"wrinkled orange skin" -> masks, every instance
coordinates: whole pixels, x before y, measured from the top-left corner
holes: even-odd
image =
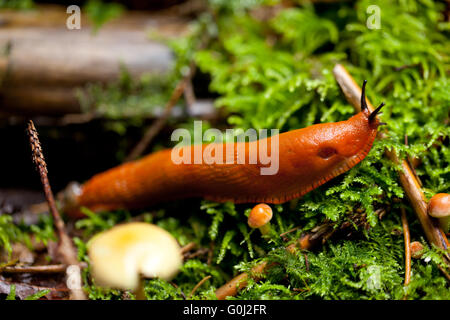
[[[190,197],[200,197],[220,202],[231,201],[235,203],[252,203],[261,202],[278,204],[301,196],[348,170],[364,159],[372,147],[379,124],[378,118],[368,122],[368,111],[358,113],[345,121],[314,125],[301,129],[290,131],[279,135],[279,172],[274,175],[260,175],[260,168],[270,166],[259,163],[248,164],[250,150],[249,145],[258,141],[246,142],[246,164],[174,164],[171,160],[171,149],[153,153],[139,160],[121,165],[96,175],[84,184],[77,200],[78,206],[85,206],[94,210],[125,208],[129,209],[140,208],[159,202]],[[236,152],[238,142],[235,146],[233,157],[240,160],[243,155]],[[193,145],[182,148],[191,148],[191,156],[193,160]],[[223,144],[223,156],[225,160],[225,144]],[[201,146],[203,150],[209,145],[205,144]]]

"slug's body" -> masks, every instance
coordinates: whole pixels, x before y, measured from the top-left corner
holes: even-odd
[[[153,153],[137,161],[121,165],[93,177],[83,185],[76,199],[76,207],[85,206],[94,210],[126,208],[141,208],[158,202],[191,197],[200,197],[220,202],[231,201],[238,203],[252,202],[281,203],[303,195],[353,167],[365,157],[372,147],[380,123],[375,116],[379,108],[371,114],[365,106],[364,87],[363,85],[362,111],[346,121],[314,125],[306,128],[290,131],[279,135],[279,171],[273,175],[261,175],[261,168],[269,166],[260,162],[249,164],[250,152],[259,150],[250,146],[259,141],[247,142],[243,154],[238,142],[230,152],[235,160],[231,165],[225,163],[227,149],[225,144],[221,145],[223,149],[223,164],[208,164],[208,159],[203,158],[203,164],[175,164],[171,159],[171,149]],[[185,146],[183,152],[191,151],[194,155],[194,146]],[[271,138],[267,138],[269,147]],[[202,145],[203,150],[209,145]]]

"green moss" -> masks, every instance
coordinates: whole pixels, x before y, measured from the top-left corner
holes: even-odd
[[[0,0],[0,8],[10,9],[14,9],[21,10],[29,9],[33,8],[34,4],[33,0]]]
[[[410,284],[404,288],[404,247],[399,207],[407,207],[412,240],[422,240],[424,234],[416,217],[408,207],[403,190],[398,182],[398,167],[383,156],[385,148],[393,149],[402,159],[407,156],[419,159],[421,163],[416,169],[427,197],[439,192],[449,192],[450,176],[449,126],[450,96],[449,24],[443,20],[443,3],[426,0],[400,0],[341,2],[330,5],[300,5],[276,10],[267,18],[255,11],[263,5],[270,9],[278,1],[210,1],[212,15],[202,15],[189,37],[170,42],[176,53],[177,62],[172,74],[160,84],[135,82],[125,75],[105,92],[95,88],[102,114],[122,120],[129,105],[140,112],[131,115],[139,123],[141,115],[151,110],[134,106],[149,98],[165,101],[191,58],[195,59],[200,71],[210,77],[210,90],[218,95],[216,105],[223,108],[228,124],[237,129],[279,128],[282,132],[318,123],[345,120],[354,113],[333,77],[332,70],[336,62],[344,63],[359,84],[364,79],[368,80],[367,95],[374,104],[386,101],[382,121],[387,122],[387,139],[377,140],[365,160],[347,172],[309,193],[297,201],[275,206],[271,232],[265,237],[247,226],[247,217],[252,204],[216,203],[197,199],[163,204],[143,216],[145,221],[156,223],[176,237],[182,246],[194,241],[198,255],[186,261],[180,272],[172,281],[150,280],[146,282],[145,291],[148,299],[183,299],[204,277],[211,276],[193,295],[192,299],[215,299],[214,291],[232,277],[263,261],[276,263],[258,284],[254,280],[235,299],[404,299],[449,299],[448,284],[437,267],[442,264],[443,251],[426,247],[422,260],[412,260],[412,275]],[[84,238],[76,240],[80,260],[90,262],[86,253],[86,242],[94,234],[131,219],[130,213],[119,211],[97,215],[87,212],[87,217],[76,224],[84,233]],[[339,232],[344,225],[350,226],[323,245],[308,252],[287,253],[284,248],[303,233],[321,225]],[[82,272],[86,290],[92,299],[122,299],[121,291],[101,289],[94,284],[87,268]],[[368,5],[378,5],[381,9],[381,30],[371,30],[366,27]],[[2,232],[0,215],[0,242],[4,246],[16,237],[13,226]],[[211,41],[206,48],[196,51],[201,32],[206,31],[211,35]],[[190,121],[178,123],[174,125],[192,128]],[[299,227],[283,237],[278,236],[295,227]],[[386,212],[380,221],[380,209]]]

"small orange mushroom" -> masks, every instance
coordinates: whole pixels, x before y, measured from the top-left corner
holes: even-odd
[[[444,232],[448,232],[450,228],[450,194],[440,193],[433,196],[430,201],[428,205],[428,214],[433,217],[438,219],[441,227]]]
[[[422,244],[420,242],[416,241],[412,242],[411,242],[410,246],[411,252],[411,256],[416,259],[420,259],[422,257],[424,248]]]
[[[258,228],[263,236],[270,232],[270,220],[272,219],[273,213],[271,207],[264,203],[262,203],[257,205],[252,209],[248,218],[248,225],[252,228]]]

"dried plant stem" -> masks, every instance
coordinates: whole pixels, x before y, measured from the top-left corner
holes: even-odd
[[[249,273],[244,272],[235,277],[224,285],[217,289],[215,293],[218,300],[223,300],[227,298],[225,297],[231,296],[235,296],[239,291],[247,286],[249,276],[251,276],[256,282],[261,278],[261,274],[265,272],[267,267],[267,262],[262,262],[251,269],[251,272]]]
[[[405,275],[404,286],[408,285],[410,281],[411,271],[411,255],[410,236],[410,232],[408,223],[406,215],[406,210],[403,208],[401,208],[401,218],[404,237],[405,255]]]
[[[47,166],[45,160],[42,150],[37,131],[32,120],[29,120],[27,127],[27,131],[29,138],[32,151],[32,158],[39,172],[45,195],[53,220],[58,236],[57,258],[60,262],[69,266],[72,265],[79,265],[77,257],[77,252],[70,238],[66,232],[64,223],[57,209],[54,197],[49,183]],[[87,299],[81,289],[71,290],[72,294],[72,298],[78,300]],[[79,281],[78,283],[81,283],[81,275]]]
[[[195,97],[192,85],[192,79],[196,71],[196,66],[195,61],[192,60],[189,65],[188,72],[179,82],[173,91],[171,96],[164,109],[163,115],[159,118],[147,129],[142,138],[125,160],[127,162],[135,160],[143,154],[145,150],[159,132],[161,131],[168,119],[174,106],[183,94],[186,96],[188,107],[195,101]],[[208,32],[204,32],[197,46],[197,50],[204,49],[210,40]]]
[[[66,271],[68,265],[62,264],[56,264],[52,265],[44,265],[22,266],[5,266],[0,268],[0,273],[10,273],[8,274],[17,273],[43,274],[62,273]],[[84,263],[80,263],[80,268],[86,268],[88,264]]]
[[[196,246],[195,242],[191,242],[187,244],[180,249],[182,255],[183,255],[192,250]]]
[[[198,282],[192,290],[187,297],[187,299],[190,299],[195,293],[201,285],[202,285],[213,276],[209,275],[205,277],[199,282]]]
[[[135,160],[143,154],[145,150],[155,137],[162,129],[166,123],[171,113],[173,108],[184,92],[188,82],[195,72],[195,65],[196,64],[192,63],[189,69],[188,75],[183,78],[177,85],[173,91],[171,96],[164,109],[164,113],[146,130],[143,137],[131,152],[125,160],[127,162]]]
[[[262,274],[270,267],[274,264],[269,264],[265,261],[252,268],[249,273],[244,272],[235,277],[224,285],[215,291],[217,299],[222,300],[229,296],[235,296],[239,291],[247,286],[249,277],[256,281],[260,281]],[[307,234],[302,236],[295,242],[287,247],[286,246],[286,250],[292,253],[298,248],[305,250],[310,249],[314,242],[310,241],[311,235]]]
[[[421,224],[428,241],[438,247],[444,250],[448,250],[448,240],[440,227],[431,219],[427,213],[427,204],[426,199],[414,174],[406,160],[400,160],[393,150],[385,150],[385,155],[396,164],[400,165],[402,169],[399,173],[399,180]],[[345,68],[338,63],[333,70],[334,75],[345,95],[347,99],[353,106],[358,113],[360,110],[360,103],[361,89]],[[373,106],[367,98],[367,104],[370,111],[374,110]],[[385,136],[381,132],[380,137]]]
[[[0,269],[0,273],[24,273],[43,274],[62,273],[66,271],[67,265],[63,264],[55,264],[57,265],[53,265],[31,266],[27,266],[23,267],[17,266],[10,266]]]

